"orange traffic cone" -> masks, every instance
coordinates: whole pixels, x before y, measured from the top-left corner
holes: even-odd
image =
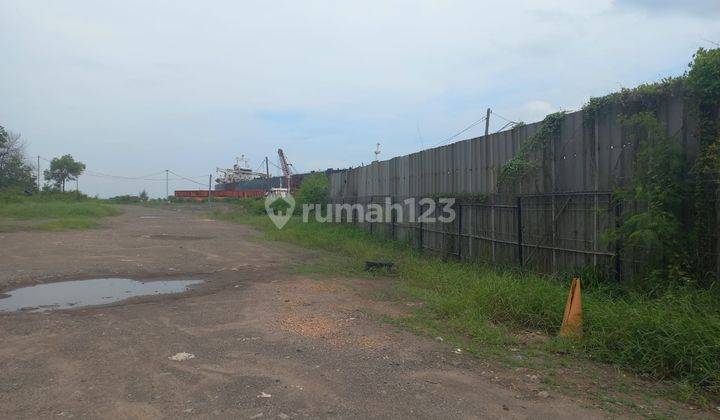
[[[563,337],[576,338],[582,338],[582,315],[581,292],[581,284],[579,278],[573,278],[571,285],[570,292],[567,299],[563,320],[559,335]]]

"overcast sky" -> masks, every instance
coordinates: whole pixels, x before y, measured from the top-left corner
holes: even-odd
[[[0,125],[23,134],[29,155],[50,158],[68,153],[87,164],[88,174],[80,178],[80,189],[93,195],[136,194],[145,187],[152,196],[164,195],[164,181],[114,180],[89,175],[100,173],[136,177],[169,169],[204,182],[217,166],[231,166],[236,155],[247,154],[254,170],[267,155],[276,162],[276,149],[281,146],[298,171],[354,166],[372,161],[376,142],[382,143],[382,159],[410,153],[436,144],[484,115],[486,107],[509,119],[533,122],[554,111],[578,109],[590,97],[683,73],[697,47],[711,48],[720,43],[720,2],[716,0],[644,0],[368,1],[149,1],[145,0],[63,1],[1,0],[0,5]],[[171,183],[171,190],[199,187],[185,181]],[[482,135],[482,123],[462,138]],[[491,119],[495,131],[506,123],[498,118]]]

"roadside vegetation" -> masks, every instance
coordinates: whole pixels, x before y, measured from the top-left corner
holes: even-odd
[[[86,229],[98,227],[102,218],[121,214],[120,210],[98,199],[92,199],[78,191],[66,192],[66,183],[77,180],[85,169],[85,164],[75,160],[70,154],[51,159],[48,169],[44,171],[45,185],[40,189],[40,181],[36,176],[37,168],[26,156],[24,143],[21,134],[9,131],[0,125],[0,232],[22,230],[51,230]]]
[[[70,193],[62,193],[58,192],[37,194],[31,196],[27,196],[16,191],[5,191],[0,193],[0,231],[29,230],[51,230],[86,229],[98,227],[102,218],[118,215],[122,212],[116,207],[109,205],[101,200],[91,198],[74,192]]]

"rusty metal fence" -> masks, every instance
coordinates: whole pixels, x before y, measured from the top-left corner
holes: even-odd
[[[608,276],[619,280],[623,274],[623,265],[619,258],[618,245],[604,240],[603,234],[618,223],[621,213],[620,204],[614,201],[611,191],[544,194],[508,195],[493,195],[477,199],[457,198],[452,208],[456,214],[454,220],[447,222],[437,221],[408,220],[392,213],[380,222],[370,222],[358,219],[357,213],[352,212],[341,222],[349,222],[385,238],[407,242],[415,247],[436,255],[505,266],[515,266],[542,273],[572,272],[582,268],[593,267]],[[333,204],[356,204],[366,210],[370,204],[404,206],[406,198],[386,196],[369,196]],[[421,201],[414,201],[414,209],[405,208],[404,212],[438,219],[443,206],[433,206]]]

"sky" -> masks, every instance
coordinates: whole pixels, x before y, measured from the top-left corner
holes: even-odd
[[[382,160],[432,147],[485,115],[486,108],[492,108],[491,132],[506,124],[501,118],[532,123],[557,110],[577,110],[591,97],[684,73],[697,47],[714,48],[720,45],[720,2],[716,0],[634,0],[378,1],[286,1],[84,0],[2,0],[0,10],[0,125],[23,136],[28,156],[48,159],[68,153],[88,166],[78,183],[82,192],[103,197],[137,193],[144,188],[153,197],[165,196],[164,170],[168,169],[201,184],[171,176],[170,190],[202,188],[217,167],[228,167],[243,153],[255,170],[267,155],[277,164],[277,148],[282,148],[298,172],[355,166],[373,161],[376,143],[381,143]],[[455,140],[483,135],[484,124],[480,124]],[[41,170],[49,164],[41,159]]]

